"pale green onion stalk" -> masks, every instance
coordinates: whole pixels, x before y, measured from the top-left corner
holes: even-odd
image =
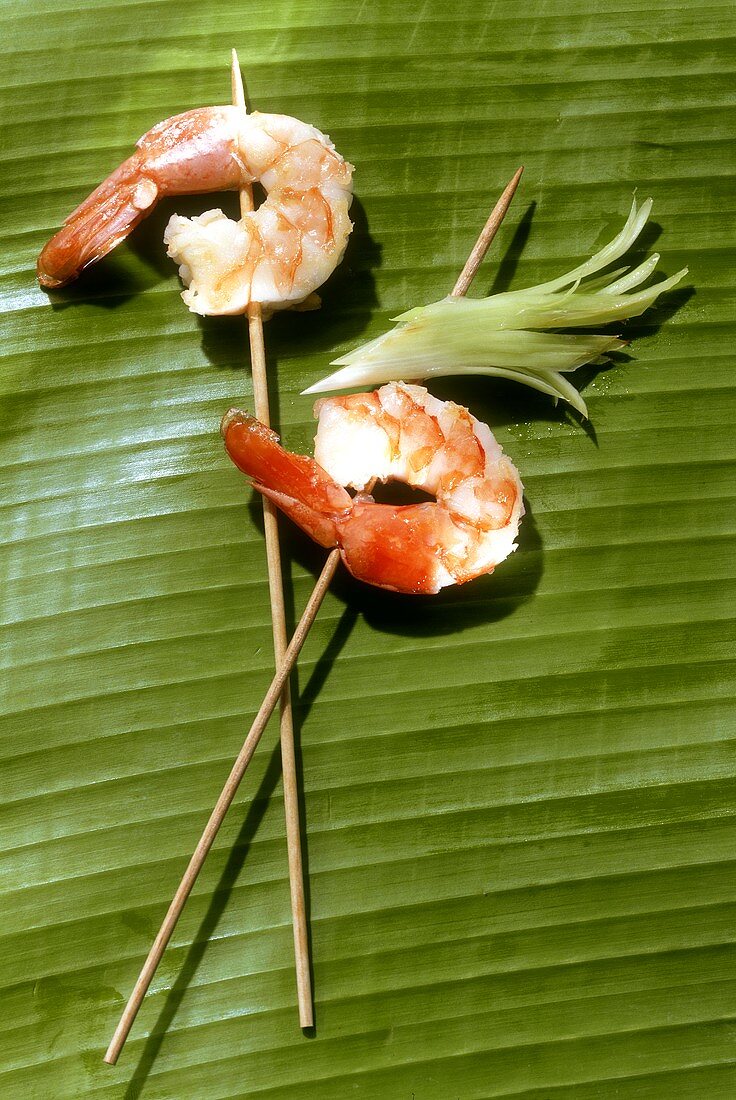
[[[640,287],[654,271],[660,255],[654,254],[627,274],[625,267],[593,280],[588,278],[620,258],[640,235],[652,208],[651,198],[638,207],[635,200],[623,230],[607,245],[585,263],[557,279],[530,288],[481,298],[451,297],[401,314],[392,330],[332,362],[342,368],[304,391],[310,393],[378,385],[400,378],[405,381],[449,375],[484,374],[509,378],[568,402],[587,417],[586,403],[564,375],[627,344],[616,336],[551,331],[608,324],[641,315],[663,293],[673,288],[687,274],[687,268],[645,290]]]

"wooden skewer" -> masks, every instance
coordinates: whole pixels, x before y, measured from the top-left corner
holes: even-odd
[[[465,264],[450,295],[460,297],[465,295],[497,232],[507,212],[519,184],[524,168],[520,166],[502,193],[494,207]]]
[[[150,983],[188,897],[256,748],[261,736],[276,705],[335,573],[341,553],[336,549],[330,553],[278,669],[193,854],[142,969],[103,1060],[112,1066],[116,1063]],[[499,199],[464,267],[453,294],[460,296],[466,292],[508,208],[522,173],[520,168]]]
[[[280,735],[289,878],[299,1019],[301,1028],[313,1027],[313,1010],[307,922],[300,828],[299,802],[291,693],[288,678],[282,693],[280,711]],[[275,662],[277,670],[283,662],[287,646],[287,635],[277,514],[276,507],[264,496],[262,500]],[[250,302],[247,313],[253,384],[254,409],[256,417],[270,427],[270,415],[262,312],[260,303]],[[247,110],[241,71],[237,53],[233,48],[231,68],[232,99],[235,105]],[[252,186],[248,185],[240,190],[241,217],[254,209]]]
[[[261,737],[277,703],[334,574],[334,567],[331,572],[324,569],[317,582],[300,621],[231,771],[192,856],[143,967],[103,1060],[110,1065],[115,1064],[146,992],[192,888]]]

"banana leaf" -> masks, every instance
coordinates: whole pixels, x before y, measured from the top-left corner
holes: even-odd
[[[534,1098],[733,1097],[734,1063],[736,857],[734,455],[734,15],[732,3],[561,0],[557,3],[305,0],[101,0],[5,0],[2,9],[2,301],[0,479],[2,647],[0,926],[0,1095],[17,1100],[264,1097],[270,1100]],[[236,208],[235,196],[166,202],[125,245],[67,289],[47,297],[35,284],[34,259],[50,233],[156,121],[193,106],[228,101],[230,47],[238,48],[252,105],[299,116],[324,129],[356,168],[355,229],[345,261],[324,289],[321,312],[278,316],[266,328],[275,422],[290,448],[311,448],[311,399],[300,395],[335,358],[387,329],[390,316],[447,294],[492,204],[519,163],[525,180],[477,283],[477,294],[537,283],[577,264],[617,231],[637,194],[654,197],[654,226],[641,250],[657,245],[665,275],[689,265],[687,283],[626,329],[627,355],[582,379],[591,425],[545,396],[497,379],[443,380],[432,387],[487,421],[521,471],[529,503],[519,551],[492,576],[426,601],[381,594],[340,575],[306,644],[295,679],[316,1005],[315,1035],[297,1029],[277,728],[271,724],[185,911],[117,1068],[102,1065],[103,1051],[204,822],[270,678],[273,663],[260,506],[223,453],[217,422],[230,403],[248,405],[252,392],[243,319],[198,319],[187,312],[161,237],[170,213]],[[287,599],[293,622],[306,600],[324,555],[284,523]]]

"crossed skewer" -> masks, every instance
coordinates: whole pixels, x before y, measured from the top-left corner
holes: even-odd
[[[269,499],[262,497],[276,668],[276,673],[201,836],[149,952],[103,1059],[108,1065],[116,1064],[138,1011],[183,908],[276,705],[281,700],[280,731],[288,857],[300,1026],[309,1027],[314,1023],[302,862],[292,709],[288,679],[340,561],[340,550],[334,549],[329,554],[288,647],[276,512]],[[523,172],[521,166],[507,185],[493,209],[464,266],[451,293],[457,297],[465,295],[511,203]],[[251,303],[247,311],[256,418],[269,424],[269,407],[262,314],[259,303]],[[232,91],[234,104],[245,108],[245,96],[236,50],[232,51]],[[254,210],[251,186],[240,191],[241,214]]]

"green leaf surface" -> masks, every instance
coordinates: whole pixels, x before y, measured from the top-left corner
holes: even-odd
[[[495,1096],[574,1100],[736,1096],[734,605],[736,601],[734,298],[734,5],[666,0],[351,4],[347,0],[7,1],[2,8],[2,178],[0,503],[3,695],[0,723],[0,1094],[13,1100],[246,1098],[460,1100]],[[308,451],[313,430],[307,387],[326,373],[329,361],[385,330],[392,315],[447,294],[494,200],[520,162],[525,180],[477,284],[477,294],[538,283],[572,267],[619,229],[634,192],[654,198],[654,239],[665,275],[689,265],[687,285],[627,328],[632,353],[582,386],[593,429],[546,397],[495,379],[448,379],[433,386],[489,422],[522,474],[529,506],[518,553],[493,576],[430,600],[390,597],[339,577],[304,648],[297,679],[317,1024],[314,1038],[297,1029],[277,729],[272,724],[202,874],[116,1069],[101,1064],[112,1029],[273,669],[260,507],[223,453],[217,422],[230,403],[249,404],[251,387],[242,319],[198,319],[186,311],[160,239],[169,214],[211,207],[209,198],[166,203],[130,241],[69,289],[48,297],[35,286],[35,255],[64,217],[158,119],[229,96],[229,49],[237,46],[253,106],[295,114],[326,130],[356,169],[355,231],[345,263],[325,288],[322,312],[278,317],[266,327],[275,418],[288,446]],[[284,524],[291,617],[303,608],[324,554]]]

